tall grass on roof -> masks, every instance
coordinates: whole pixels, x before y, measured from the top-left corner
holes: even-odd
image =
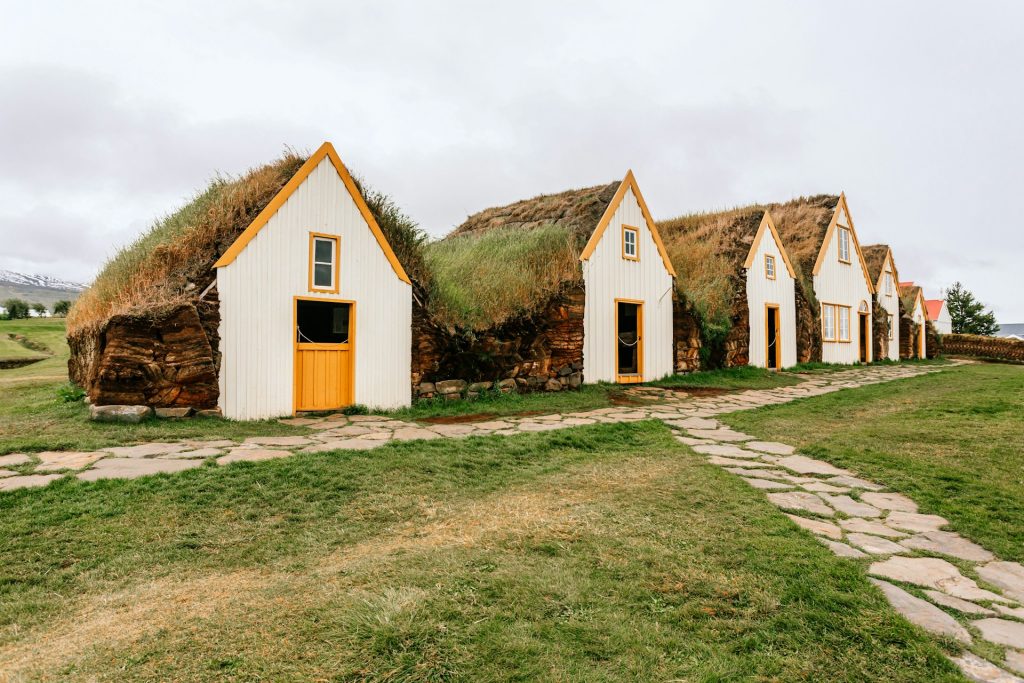
[[[288,150],[281,158],[238,177],[217,176],[200,192],[178,210],[156,221],[152,227],[135,241],[119,250],[106,264],[91,286],[77,299],[68,316],[68,334],[102,323],[114,314],[137,313],[186,301],[198,294],[197,290],[214,280],[213,263],[255,218],[305,162],[305,157]]]
[[[426,267],[430,273],[428,308],[433,320],[452,328],[467,331],[480,331],[535,310],[539,301],[545,301],[558,292],[564,283],[581,279],[578,243],[570,229],[564,226],[547,225],[528,230],[501,228],[446,239],[428,244],[424,251]]]

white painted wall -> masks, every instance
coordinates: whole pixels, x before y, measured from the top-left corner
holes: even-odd
[[[582,263],[585,286],[584,340],[583,351],[585,381],[591,383],[601,381],[615,382],[616,378],[616,344],[615,333],[616,299],[631,299],[643,301],[643,381],[651,381],[672,373],[672,295],[673,279],[665,266],[632,189],[628,189],[612,219],[589,259]],[[638,227],[639,262],[622,258],[622,224]]]
[[[411,403],[411,287],[398,277],[327,156],[232,262],[216,272],[221,307],[220,348],[222,354],[219,404],[225,416],[234,419],[260,419],[292,414],[293,408],[293,296],[355,300],[354,393],[356,403],[390,409]],[[324,295],[309,291],[309,232],[340,235],[340,293]]]
[[[746,291],[749,310],[750,331],[749,366],[767,367],[766,336],[766,304],[778,305],[780,312],[781,367],[791,367],[797,363],[796,334],[796,320],[794,280],[787,269],[781,251],[770,230],[766,230],[758,245],[751,267],[746,274]],[[765,276],[765,255],[775,256],[776,277],[773,281]]]
[[[936,320],[932,321],[936,331],[942,334],[952,334],[952,323],[947,304],[943,303],[939,315]]]
[[[884,263],[883,270],[878,283],[876,283],[877,290],[877,299],[880,305],[890,315],[890,323],[893,328],[893,336],[889,342],[887,359],[899,361],[899,287],[889,259],[887,258]],[[891,290],[885,289],[886,273],[891,278],[892,286]]]
[[[926,357],[927,349],[927,340],[925,324],[926,318],[925,312],[923,308],[923,301],[919,295],[915,300],[914,308],[911,315],[915,328],[915,333],[919,335],[922,341],[914,343],[913,356],[917,358],[920,353],[920,357]],[[920,348],[916,345],[920,343]]]
[[[868,302],[868,359],[871,360],[872,347],[870,336],[872,323],[870,310],[871,296],[855,242],[855,235],[851,234],[850,251],[850,263],[839,262],[839,232],[837,227],[826,247],[826,255],[821,268],[813,280],[815,295],[820,303],[838,304],[851,307],[850,319],[851,333],[851,342],[823,342],[822,358],[824,362],[850,364],[859,362],[859,327],[857,314],[861,301]]]

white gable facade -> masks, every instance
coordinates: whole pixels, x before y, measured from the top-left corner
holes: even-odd
[[[229,263],[218,262],[217,283],[221,311],[220,340],[221,361],[219,405],[225,417],[236,419],[265,419],[294,414],[301,406],[297,368],[303,336],[296,333],[299,301],[329,302],[347,307],[347,347],[345,374],[339,381],[348,386],[348,402],[379,408],[396,408],[411,403],[411,286],[386,243],[371,228],[363,202],[354,198],[342,175],[352,181],[327,143],[296,176],[309,172]],[[313,286],[313,233],[336,244],[336,285],[324,291]],[[310,376],[329,375],[334,384],[337,366],[327,365]]]
[[[942,300],[938,316],[932,322],[937,332],[941,334],[952,334],[952,322],[946,302]]]
[[[926,317],[923,296],[916,297],[913,309],[910,314],[914,328],[914,341],[913,356],[916,358],[925,358],[927,353]]]
[[[768,367],[769,331],[768,317],[774,315],[773,309],[777,309],[778,327],[774,330],[776,342],[779,346],[779,368],[793,367],[797,360],[795,293],[795,281],[776,233],[768,227],[770,219],[766,213],[761,228],[748,256],[746,274],[746,286],[750,331],[748,364],[757,367]]]
[[[630,172],[623,182],[581,257],[585,291],[583,359],[585,383],[651,381],[671,374],[673,369],[672,289],[674,273],[670,271],[656,237],[656,229]],[[622,374],[618,359],[620,340],[617,330],[618,302],[639,304],[641,309],[640,366],[635,376]],[[635,239],[635,253],[623,242]],[[637,340],[627,337],[625,343],[636,344]],[[632,231],[632,237],[626,235],[626,231]]]
[[[899,342],[900,336],[899,323],[900,313],[898,275],[894,270],[890,253],[885,260],[879,279],[875,284],[876,290],[876,298],[881,308],[889,314],[890,325],[888,331],[888,352],[886,358],[895,361],[899,361]]]
[[[872,319],[871,310],[872,292],[844,197],[841,197],[832,225],[821,248],[813,277],[813,288],[819,303],[822,338],[822,360],[827,363],[850,364],[872,360]],[[842,230],[848,231],[849,238],[847,248],[842,249]]]

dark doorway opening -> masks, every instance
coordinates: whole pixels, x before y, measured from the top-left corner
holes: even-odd
[[[868,316],[865,314],[859,314],[859,352],[860,362],[864,363],[868,363],[868,351],[869,337]]]
[[[766,310],[767,318],[766,322],[767,352],[767,369],[778,369],[780,366],[780,360],[779,355],[780,350],[779,329],[779,308],[769,306]]]
[[[640,314],[640,304],[618,301],[617,306],[617,375],[639,375],[641,371],[640,366],[641,361]]]
[[[349,342],[349,328],[351,308],[351,304],[327,301],[297,300],[296,305],[296,342],[303,344],[313,343],[330,344],[343,344]]]

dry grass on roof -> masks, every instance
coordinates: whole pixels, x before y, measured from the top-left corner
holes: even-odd
[[[565,284],[579,281],[582,276],[579,261],[579,242],[567,226],[561,225],[543,225],[529,230],[498,228],[448,238],[428,244],[424,250],[425,265],[429,273],[427,307],[431,319],[449,328],[467,331],[480,331],[532,312],[551,299]]]
[[[620,183],[614,182],[609,184],[567,191],[555,194],[543,195],[504,206],[490,208],[469,217],[445,239],[501,229],[531,230],[535,228],[554,225],[565,228],[576,237],[584,241],[590,237],[612,199]]]
[[[889,249],[888,245],[881,244],[862,246],[862,252],[867,269],[873,283],[877,283],[882,272]]]
[[[213,265],[295,174],[308,157],[288,150],[281,158],[236,177],[217,176],[201,191],[179,209],[157,221],[135,241],[119,250],[106,264],[91,286],[77,299],[68,316],[68,334],[101,324],[116,314],[140,314],[195,299],[216,277]],[[423,275],[422,251],[425,235],[413,221],[403,214],[389,197],[371,189],[356,178],[357,186],[400,261],[413,278]]]
[[[809,278],[839,200],[839,195],[816,195],[797,198],[784,203],[770,204],[766,208],[770,211],[773,221],[794,266],[799,265]]]

